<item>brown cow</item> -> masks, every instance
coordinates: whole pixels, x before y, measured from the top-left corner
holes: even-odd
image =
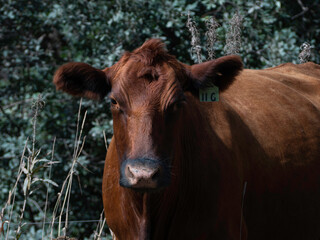
[[[176,240],[201,239],[251,239],[256,240],[269,239],[320,239],[320,66],[310,62],[298,65],[289,63],[263,70],[242,70],[242,62],[238,56],[228,56],[207,62],[190,66],[181,63],[168,54],[160,40],[152,39],[131,53],[125,53],[118,63],[101,71],[83,63],[69,63],[59,68],[54,77],[56,87],[73,95],[99,99],[109,93],[114,123],[114,135],[107,154],[103,180],[103,199],[107,222],[118,240],[139,239]],[[214,83],[220,90],[220,102],[200,102],[198,92]]]

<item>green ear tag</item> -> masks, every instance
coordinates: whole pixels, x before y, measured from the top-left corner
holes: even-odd
[[[199,89],[199,98],[200,102],[212,102],[219,101],[219,88],[216,86],[211,86],[213,87],[208,87],[203,89]]]

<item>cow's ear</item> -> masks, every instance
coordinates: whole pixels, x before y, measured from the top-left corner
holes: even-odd
[[[72,62],[62,65],[56,72],[53,81],[56,86],[56,89],[64,91],[74,96],[79,96],[97,100],[101,100],[111,89],[109,80],[105,72],[101,70],[95,68],[85,63],[78,63]]]
[[[197,64],[191,66],[191,77],[194,87],[198,89],[201,88],[205,88],[213,85],[218,86],[220,91],[225,90],[233,81],[238,73],[243,69],[243,65],[240,57],[236,55],[230,55],[206,62]]]

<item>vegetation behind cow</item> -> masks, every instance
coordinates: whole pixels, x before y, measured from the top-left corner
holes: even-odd
[[[215,0],[190,1],[186,0],[163,1],[151,0],[78,1],[18,0],[8,1],[0,0],[0,173],[0,210],[5,206],[12,189],[16,186],[16,194],[11,223],[12,236],[21,236],[21,239],[43,239],[43,225],[24,225],[24,223],[50,221],[54,212],[54,207],[64,182],[73,164],[74,143],[77,131],[77,116],[79,101],[65,94],[56,92],[52,83],[52,75],[59,65],[71,61],[88,62],[99,69],[114,64],[125,50],[132,50],[149,38],[154,37],[162,38],[167,44],[169,51],[181,61],[190,64],[231,53],[238,53],[243,59],[246,68],[262,68],[274,66],[284,62],[298,63],[307,59],[320,63],[320,0],[276,1],[238,1]],[[102,171],[106,151],[103,130],[109,142],[112,135],[112,119],[105,99],[102,103],[83,100],[80,116],[86,116],[83,132],[86,138],[81,155],[77,158],[70,198],[68,235],[82,239],[91,235],[97,223],[78,221],[87,220],[98,220],[102,211],[101,190]],[[28,185],[33,179],[21,173],[21,157],[24,153],[29,161],[44,160],[35,162],[39,169],[31,177],[43,180],[35,181],[32,186]],[[186,25],[189,17],[198,32],[196,43],[197,54],[193,54],[190,43],[191,35]],[[213,32],[205,33],[210,25]],[[9,220],[6,214],[0,221]],[[22,177],[15,185],[20,172]],[[54,155],[51,157],[54,143]],[[43,97],[39,101],[39,93]]]

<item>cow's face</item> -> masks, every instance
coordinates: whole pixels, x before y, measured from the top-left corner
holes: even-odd
[[[181,113],[186,101],[182,87],[174,70],[169,64],[162,62],[155,66],[149,66],[133,57],[130,57],[117,71],[112,78],[111,82],[112,88],[109,95],[114,123],[114,136],[119,158],[121,159],[120,184],[125,187],[129,187],[137,189],[156,189],[168,185],[170,181],[170,167],[174,152],[175,145],[175,141],[181,126]]]
[[[54,82],[58,88],[74,95],[83,96],[95,99],[100,99],[108,94],[110,100],[114,126],[114,137],[119,159],[120,182],[121,186],[143,191],[158,189],[167,186],[170,182],[170,171],[181,130],[183,126],[184,117],[190,103],[187,96],[197,95],[197,88],[205,86],[213,81],[223,90],[242,67],[241,60],[237,57],[227,57],[201,64],[190,66],[183,65],[165,51],[162,43],[158,40],[150,40],[132,53],[125,54],[117,64],[102,71],[82,63],[70,63],[61,67],[55,75]]]

